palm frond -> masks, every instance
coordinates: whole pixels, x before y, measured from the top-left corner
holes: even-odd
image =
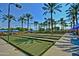
[[[32,15],[28,13],[26,13],[25,16],[25,18],[33,19]]]
[[[62,12],[60,9],[56,9],[57,11]]]
[[[57,4],[55,7],[55,9],[60,8],[63,6],[61,4]]]
[[[43,10],[48,10],[48,8],[46,7],[42,7]]]
[[[45,15],[49,12],[47,11],[46,11],[42,14]]]
[[[25,19],[24,15],[23,15],[19,17],[18,21],[20,21],[26,23],[26,19]]]
[[[57,14],[55,13],[57,12],[53,11],[54,14]]]
[[[9,16],[5,14],[4,16],[3,14],[3,19],[6,20],[15,20],[15,17],[13,15],[9,15]]]
[[[66,3],[65,6],[67,6],[71,3]]]
[[[70,17],[71,15],[70,14],[65,17]]]
[[[44,6],[49,7],[49,5],[45,3],[44,2]]]

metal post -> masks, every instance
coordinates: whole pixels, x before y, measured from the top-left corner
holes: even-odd
[[[10,17],[9,19],[10,15],[10,2],[8,5],[8,41],[9,43],[9,39],[10,31]]]

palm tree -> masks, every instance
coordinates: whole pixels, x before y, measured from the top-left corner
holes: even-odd
[[[76,25],[78,22],[77,18],[78,20],[77,16],[79,15],[78,10],[79,12],[79,3],[73,3],[71,4],[70,5],[69,10],[72,9],[74,9],[74,13],[76,21]],[[69,5],[68,3],[67,5]]]
[[[39,31],[41,31],[43,27],[43,23],[39,23]]]
[[[45,30],[47,31],[47,25],[48,25],[47,21],[44,21]]]
[[[73,27],[76,25],[78,25],[78,18],[79,12],[78,14],[79,10],[79,3],[72,3],[74,4],[70,4],[69,10],[71,14],[72,11],[73,15],[72,13],[73,17],[71,18],[73,18],[72,23],[73,23]],[[78,28],[76,32],[78,35]]]
[[[47,27],[47,21],[44,21],[42,24],[45,31],[46,31]]]
[[[32,15],[28,13],[27,12],[24,16],[27,20],[27,29],[29,30],[30,29],[29,26],[30,22],[29,24],[31,18],[32,19],[33,19]]]
[[[45,19],[47,23],[47,27],[50,32],[51,26],[51,19],[49,18],[43,18]]]
[[[59,21],[61,26],[61,31],[64,30],[64,26],[65,22],[62,17]]]
[[[12,20],[16,21],[14,16],[13,15],[9,15],[9,16],[5,14],[4,16],[3,14],[3,17],[4,21],[9,19],[9,23],[8,21],[9,25],[9,29],[10,29],[10,25]],[[9,30],[11,32],[9,34],[12,32]]]
[[[72,25],[73,25],[71,21],[70,24],[70,25],[72,29]]]
[[[73,28],[76,24],[75,23],[75,10],[73,9],[69,9],[71,10],[66,10],[66,11],[68,15],[66,16],[69,17],[69,20],[70,18],[73,25]]]
[[[71,6],[72,8],[73,10],[74,8],[75,13],[75,17],[76,25],[78,25],[78,18],[79,12],[78,14],[79,8],[79,4],[77,4],[79,3],[75,4]],[[78,35],[78,30],[77,28],[76,34]]]
[[[69,26],[67,22],[65,20],[64,23],[64,28],[66,33],[66,27],[68,27]]]
[[[44,3],[44,7],[42,7],[44,11],[45,10],[44,14],[47,15],[45,14],[50,13],[51,18],[50,16],[51,20],[51,33],[53,30],[53,21],[52,23],[53,17],[53,12],[55,15],[56,12],[54,11],[57,11],[62,12],[60,11],[62,10],[58,9],[62,7],[61,4],[53,3],[46,3],[48,4]]]
[[[26,23],[26,19],[25,19],[24,15],[23,15],[19,17],[19,21],[21,21],[21,24],[23,30],[23,23]]]
[[[34,21],[34,26],[36,29],[37,31],[38,29],[38,21]]]
[[[56,29],[57,22],[56,21],[52,21],[54,22],[54,27],[56,31]]]

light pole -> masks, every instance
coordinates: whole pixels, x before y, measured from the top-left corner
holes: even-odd
[[[8,6],[8,43],[9,41],[10,30],[10,22],[11,22],[10,17],[10,13],[11,9],[10,11],[11,8],[10,7],[11,5],[15,5],[17,8],[21,8],[21,5],[13,3],[9,3]]]

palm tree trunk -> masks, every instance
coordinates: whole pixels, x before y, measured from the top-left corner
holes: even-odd
[[[50,26],[51,24],[49,20],[48,24],[48,28],[49,32],[51,27]]]
[[[72,21],[73,23],[73,29],[75,25],[75,24],[74,20]]]
[[[63,32],[64,30],[64,24],[63,26]]]
[[[45,27],[46,29],[47,32],[47,23]]]
[[[37,32],[37,23],[35,26]]]
[[[76,27],[78,25],[77,14],[76,15]],[[76,33],[78,36],[78,29],[76,29]]]
[[[46,31],[46,27],[44,23],[44,31]]]
[[[61,23],[61,25],[61,32],[63,29],[62,30],[63,27]]]
[[[46,25],[46,32],[47,30],[47,23]]]
[[[72,21],[71,23],[71,29],[72,27]]]
[[[64,24],[62,20],[61,23],[61,31],[64,31],[64,25],[63,27]]]
[[[66,32],[66,26],[64,24],[64,32]]]
[[[35,25],[35,29],[37,30],[37,25]]]
[[[29,18],[27,21],[27,28],[29,31]]]
[[[38,30],[38,23],[36,26],[37,28],[36,29]]]
[[[74,29],[75,23],[74,19],[75,21],[74,17],[74,15],[72,20],[73,26]],[[73,28],[73,33],[75,31]]]
[[[53,30],[53,23],[52,20],[53,22],[52,11],[52,7],[51,9],[51,33]]]
[[[54,24],[55,32],[56,30],[56,24]]]
[[[40,30],[40,23],[39,25],[39,32]]]
[[[21,23],[22,29],[22,31],[24,31],[23,26],[23,19]]]

